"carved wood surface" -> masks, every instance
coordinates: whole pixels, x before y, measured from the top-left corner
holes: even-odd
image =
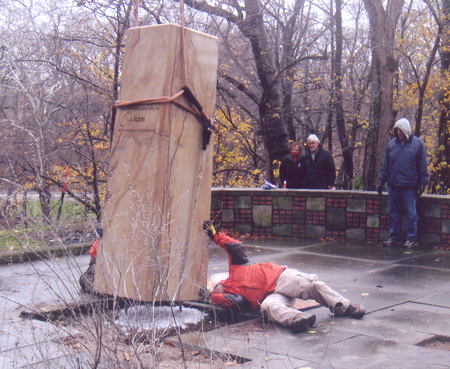
[[[208,242],[202,231],[202,222],[210,217],[212,158],[212,139],[206,150],[202,150],[202,128],[195,116],[173,104],[152,104],[118,108],[109,167],[108,190],[109,198],[104,209],[102,224],[104,229],[103,244],[99,251],[94,288],[96,292],[144,301],[162,301],[196,299],[200,287],[206,286],[208,255]],[[127,37],[119,100],[126,101],[171,96],[180,91],[183,86],[183,74],[180,27],[168,24],[130,29]],[[218,55],[217,39],[185,28],[186,69],[188,78],[186,82],[210,117],[214,112]],[[176,99],[188,107],[192,105],[182,96]]]

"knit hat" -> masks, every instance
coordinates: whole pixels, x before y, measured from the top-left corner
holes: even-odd
[[[212,275],[207,281],[207,287],[208,291],[212,293],[212,292],[217,285],[222,281],[227,279],[229,277],[229,273],[228,272],[225,272],[221,273],[217,273]]]
[[[308,144],[310,142],[320,142],[319,138],[316,136],[318,135],[312,134],[308,136],[307,140]]]

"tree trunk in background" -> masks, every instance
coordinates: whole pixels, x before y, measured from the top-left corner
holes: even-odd
[[[284,26],[281,27],[283,48],[282,49],[281,68],[286,70],[281,77],[283,108],[283,116],[288,135],[290,141],[302,141],[304,137],[299,137],[296,132],[295,125],[293,94],[294,92],[295,71],[294,66],[296,66],[295,58],[297,49],[294,44],[295,42],[295,34],[299,26],[299,16],[304,5],[304,0],[296,0],[293,7],[291,16],[284,22]]]
[[[120,63],[122,55],[121,49],[123,45],[123,40],[126,32],[130,25],[130,16],[132,8],[135,3],[134,0],[130,0],[128,4],[123,18],[121,17],[120,2],[116,10],[117,20],[116,28],[117,26],[117,32],[115,42],[114,65],[114,69],[112,89],[112,99],[113,99],[111,111],[110,136],[111,143],[113,140],[114,129],[117,112],[116,108],[114,105],[115,101],[117,101],[119,92],[119,77]]]
[[[398,63],[394,56],[395,36],[396,25],[400,16],[403,4],[403,0],[388,0],[386,9],[384,9],[382,0],[364,0],[365,7],[368,14],[371,28],[372,70],[372,97],[370,121],[367,136],[363,173],[364,181],[366,190],[374,190],[377,184],[377,180],[381,167],[385,148],[390,138],[389,134],[393,121],[392,113],[393,101],[393,83],[396,72],[398,68]]]
[[[343,155],[343,160],[341,169],[342,175],[342,188],[348,190],[352,189],[353,171],[353,151],[349,146],[349,140],[346,127],[343,104],[342,81],[342,60],[343,40],[342,17],[342,0],[335,0],[336,7],[335,20],[335,55],[334,59],[335,83],[334,89],[335,91],[335,102],[336,122],[339,140]]]
[[[264,22],[263,15],[259,0],[245,0],[245,7],[247,14],[246,19],[238,24],[240,30],[249,40],[251,45],[256,65],[256,71],[261,84],[261,99],[259,105],[260,123],[267,153],[267,157],[266,170],[271,182],[274,183],[275,179],[273,173],[273,160],[281,160],[288,152],[288,136],[283,117],[283,111],[279,108],[282,106],[281,95],[281,86],[275,70],[270,47],[267,39],[267,35],[264,28]]]
[[[450,189],[450,169],[448,164],[450,163],[450,123],[449,125],[450,99],[448,96],[448,89],[444,89],[441,94],[441,108],[438,133],[438,150],[432,166],[432,172],[430,178],[431,193],[436,194],[448,194]],[[443,17],[442,28],[441,48],[440,52],[441,58],[441,71],[443,80],[448,80],[448,74],[450,70],[450,0],[442,0],[442,11]]]
[[[49,184],[46,180],[43,187],[38,189],[39,198],[41,206],[41,211],[43,216],[43,220],[45,224],[51,224],[52,220],[51,201],[51,194],[49,186]]]
[[[245,19],[242,13],[243,8],[238,4],[235,6],[240,10],[238,15],[220,8],[208,5],[206,2],[199,2],[191,0],[185,0],[184,3],[191,7],[212,15],[215,15],[235,24],[244,36],[250,43],[254,60],[256,71],[260,84],[260,89],[261,95],[258,105],[260,126],[264,141],[266,153],[266,177],[275,184],[273,160],[282,160],[285,155],[289,152],[288,145],[288,134],[284,119],[281,85],[280,79],[275,68],[273,57],[273,49],[268,39],[264,24],[263,12],[260,0],[245,0]]]
[[[93,203],[93,207],[96,217],[99,222],[101,221],[101,213],[102,209],[100,192],[99,187],[98,163],[96,159],[96,152],[94,149],[94,140],[90,130],[88,130],[87,133],[90,144],[89,150],[92,163],[92,181]]]

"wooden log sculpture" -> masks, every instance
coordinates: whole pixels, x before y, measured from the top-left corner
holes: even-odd
[[[98,254],[95,276],[94,292],[143,301],[179,301],[196,298],[201,287],[206,286],[208,255],[208,241],[203,233],[202,222],[210,216],[212,157],[212,142],[203,148],[204,130],[199,118],[174,103],[161,103],[145,104],[140,103],[126,106],[118,104],[109,171],[108,186],[109,198],[104,209],[102,224],[104,231],[103,242]],[[218,56],[218,43],[216,38],[186,28],[181,38],[182,28],[174,24],[131,28],[127,38],[119,101],[135,101],[176,95],[186,84],[201,104],[204,111],[212,116],[214,110]],[[196,109],[182,93],[176,100],[189,107]]]

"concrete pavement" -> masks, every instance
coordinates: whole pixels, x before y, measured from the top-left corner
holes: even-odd
[[[22,312],[33,312],[66,306],[71,303],[76,304],[90,297],[79,293],[78,278],[89,261],[89,256],[78,256],[47,259],[31,262],[6,265],[0,265],[0,367],[5,369],[14,368],[78,368],[77,364],[82,356],[84,363],[85,355],[73,351],[67,346],[57,343],[72,335],[76,336],[78,332],[77,328],[35,320],[21,319]]]
[[[333,242],[321,243],[315,240],[290,240],[263,239],[244,241],[250,261],[270,261],[318,275],[321,280],[354,302],[363,304],[368,312],[362,320],[334,317],[327,308],[320,307],[309,310],[317,315],[315,327],[304,333],[292,334],[287,329],[270,324],[264,326],[259,318],[249,320],[205,333],[192,332],[181,335],[183,344],[210,352],[233,354],[244,363],[237,366],[243,368],[426,368],[450,368],[450,252],[429,249],[415,249],[409,252],[402,249],[384,249],[377,245]],[[86,255],[0,266],[0,364],[1,368],[25,367],[29,368],[52,367],[78,368],[88,361],[82,351],[65,350],[56,342],[70,334],[76,336],[76,327],[66,327],[67,331],[46,322],[20,319],[21,311],[51,305],[66,305],[70,303],[84,303],[90,298],[78,293],[78,276],[87,266],[90,257]],[[227,271],[227,254],[216,245],[211,245],[209,268],[209,274]]]
[[[444,251],[415,249],[411,251],[403,249],[385,249],[378,245],[331,242],[320,244],[315,241],[258,240],[245,243],[251,261],[271,261],[310,273],[318,274],[320,279],[349,299],[366,307],[367,313],[363,319],[335,318],[324,306],[308,311],[317,315],[315,327],[304,333],[292,334],[286,329],[270,324],[264,327],[258,318],[209,332],[199,339],[194,334],[186,335],[183,340],[194,346],[203,346],[213,351],[230,353],[248,361],[240,366],[244,368],[378,368],[450,368],[450,253]],[[227,271],[223,266],[222,250],[214,247],[211,252],[210,268],[217,272]]]

